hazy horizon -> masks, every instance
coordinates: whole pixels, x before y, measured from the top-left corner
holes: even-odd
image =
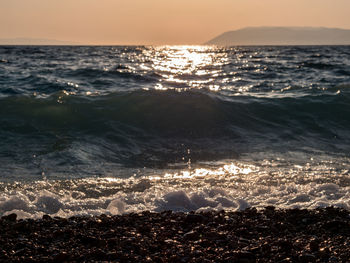
[[[201,0],[168,2],[159,0],[132,0],[128,1],[114,0],[77,0],[73,1],[65,0],[53,0],[49,1],[35,0],[1,0],[0,21],[0,39],[26,38],[37,39],[49,39],[72,42],[87,45],[142,45],[187,44],[192,45],[201,44],[216,36],[225,32],[247,27],[275,26],[288,27],[321,27],[350,29],[350,21],[347,16],[350,9],[350,2],[346,0],[314,0],[306,1],[302,0],[290,1],[268,0],[264,1],[254,0],[241,0],[235,1],[221,0],[217,1]]]
[[[223,32],[212,39],[208,39],[205,43],[195,44],[184,44],[181,46],[220,45],[285,45],[346,45],[350,44],[350,29],[319,27],[278,27],[262,26],[260,27],[247,27],[236,30]],[[29,38],[0,39],[0,45],[48,45],[89,46],[108,46],[108,44],[87,44],[78,42],[68,41],[57,39]],[[145,44],[123,44],[127,46],[139,45],[142,46]],[[110,46],[122,46],[124,45],[113,44]],[[290,35],[286,35],[287,31]],[[295,33],[299,31],[298,35]]]

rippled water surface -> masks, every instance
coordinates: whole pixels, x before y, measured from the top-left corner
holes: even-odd
[[[243,209],[250,206],[306,207],[311,208],[333,205],[350,208],[349,152],[350,148],[350,46],[270,47],[235,47],[223,48],[203,46],[121,47],[74,47],[0,46],[0,211],[0,215],[15,211],[23,217],[36,217],[46,213],[62,216],[78,214],[121,213],[148,209],[158,211],[169,209],[180,211],[208,209]]]

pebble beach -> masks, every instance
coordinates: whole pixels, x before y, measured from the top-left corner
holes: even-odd
[[[115,216],[105,215],[90,217],[80,217],[62,218],[45,215],[40,219],[17,219],[17,214],[4,215],[0,220],[0,262],[7,262],[168,262],[333,262],[350,262],[350,211],[332,207],[312,210],[300,209],[282,210],[271,206],[261,210],[251,208],[241,211],[232,212],[226,211],[209,211],[197,213],[192,212],[186,213],[167,211],[157,213],[146,211]]]

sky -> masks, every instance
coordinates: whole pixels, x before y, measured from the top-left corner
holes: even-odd
[[[112,45],[136,45],[140,44],[151,45],[176,44],[201,44],[224,32],[250,26],[298,26],[333,27],[350,29],[350,0],[175,0],[51,0],[0,0],[0,38],[43,38],[77,42],[81,44]]]

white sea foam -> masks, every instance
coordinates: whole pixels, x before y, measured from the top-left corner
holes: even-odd
[[[273,205],[279,208],[314,208],[332,206],[350,209],[350,185],[349,174],[335,169],[330,173],[331,167],[324,164],[312,166],[308,165],[292,169],[278,165],[272,166],[255,165],[243,163],[224,164],[213,167],[188,170],[168,172],[151,176],[135,177],[125,179],[111,178],[91,178],[76,180],[51,181],[47,180],[25,183],[0,183],[3,194],[0,198],[0,215],[15,213],[21,218],[38,218],[45,214],[53,216],[68,217],[75,215],[121,214],[146,210],[158,211],[169,210],[177,211],[234,210],[241,210],[251,207],[262,208],[266,206]],[[328,173],[324,172],[328,168]]]

